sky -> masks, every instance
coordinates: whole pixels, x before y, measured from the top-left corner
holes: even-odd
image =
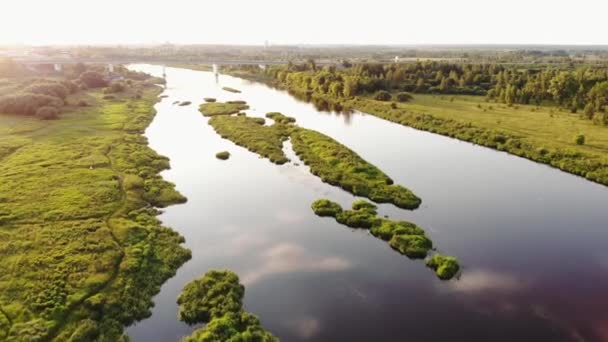
[[[422,0],[418,1],[398,0],[349,1],[315,0],[298,1],[282,0],[227,0],[219,1],[197,0],[1,0],[0,44],[46,45],[51,44],[152,44],[168,42],[179,44],[233,44],[262,45],[266,41],[276,44],[571,44],[608,44],[608,0]]]

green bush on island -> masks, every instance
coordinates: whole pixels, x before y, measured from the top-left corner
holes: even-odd
[[[408,102],[412,100],[413,98],[414,97],[410,94],[405,92],[400,92],[395,95],[395,99],[399,102]]]
[[[241,93],[241,91],[237,89],[229,87],[225,86],[227,87],[222,87],[223,90],[234,93]]]
[[[191,104],[191,101],[183,101],[179,103],[179,106],[187,106]]]
[[[227,151],[221,151],[223,152],[219,152],[215,155],[217,159],[226,160],[230,158],[230,153]]]
[[[233,101],[229,103],[213,102],[208,102],[200,105],[199,109],[204,116],[230,115],[237,113],[250,107],[243,102],[239,101]]]
[[[389,245],[396,250],[405,255],[411,258],[424,258],[432,247],[432,242],[426,236],[422,235],[403,235],[399,234],[393,236],[389,241]]]
[[[232,104],[246,104],[247,102],[243,100],[230,100],[232,101],[228,101],[225,103]]]
[[[388,91],[380,90],[382,91],[378,91],[374,96],[374,99],[380,101],[390,101],[392,97],[390,93]]]
[[[401,208],[414,209],[420,205],[421,200],[409,190],[399,185],[392,185],[393,181],[378,168],[364,160],[354,152],[331,138],[318,132],[301,128],[294,128],[291,134],[291,140],[294,151],[310,169],[311,173],[321,178],[323,182],[339,186],[345,190],[359,196],[366,197],[378,203],[392,203]]]
[[[213,342],[226,341],[243,342],[247,341],[256,342],[277,342],[280,340],[274,336],[263,328],[260,321],[256,316],[246,312],[229,313],[219,318],[211,320],[204,328],[196,330],[193,334],[185,338],[182,342]]]
[[[182,341],[187,342],[213,342],[226,341],[243,342],[247,341],[256,342],[278,342],[277,338],[263,328],[260,321],[256,316],[245,311],[242,304],[245,289],[239,282],[238,276],[234,272],[227,270],[210,270],[203,277],[192,281],[185,286],[178,298],[179,310],[179,319],[189,324],[206,323],[204,327],[196,330]]]
[[[419,258],[425,258],[429,252],[433,247],[432,241],[426,237],[423,229],[412,223],[404,221],[394,221],[378,217],[377,214],[377,205],[363,200],[358,200],[352,203],[352,210],[344,210],[339,204],[326,199],[318,199],[312,203],[311,208],[316,215],[324,217],[334,217],[337,222],[354,228],[360,228],[369,229],[370,233],[376,237],[388,242],[391,247],[400,253],[412,259]],[[454,270],[454,263],[458,264],[456,258],[452,257],[436,256],[426,264],[437,270],[437,274],[444,279],[450,279],[458,269]]]
[[[295,118],[286,116],[281,113],[277,112],[270,112],[266,114],[266,117],[271,119],[278,123],[285,124],[295,123],[296,119]]]
[[[340,205],[327,199],[319,199],[312,203],[311,207],[316,215],[324,217],[327,216],[335,217],[343,211]]]
[[[283,164],[289,161],[283,150],[283,142],[289,135],[290,126],[276,123],[271,126],[264,126],[264,118],[255,118],[244,116],[215,116],[208,122],[222,138],[228,139],[238,145],[246,148],[250,151],[254,152],[276,164]]]
[[[214,98],[207,98],[209,97],[203,99],[205,100],[203,101],[208,102],[216,102],[216,99]]]
[[[458,261],[455,257],[440,255],[441,254],[436,254],[427,260],[426,265],[431,268],[435,270],[438,277],[445,280],[450,279],[455,275],[456,275],[460,268]]]
[[[179,307],[178,316],[180,320],[189,324],[193,324],[201,322],[207,322],[212,319],[221,317],[228,313],[240,312],[242,305],[242,301],[245,291],[244,286],[239,283],[239,278],[235,273],[228,270],[213,270],[206,273],[202,278],[194,280],[185,285],[177,300]]]

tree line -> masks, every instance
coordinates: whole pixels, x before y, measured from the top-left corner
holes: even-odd
[[[318,93],[335,97],[349,97],[385,91],[390,92],[406,92],[428,94],[457,94],[485,96],[488,100],[509,104],[548,104],[560,106],[602,125],[608,125],[608,67],[589,65],[565,68],[492,64],[453,64],[441,62],[424,62],[396,64],[374,64],[336,65],[319,67],[311,60],[306,63],[275,66],[267,67],[263,72],[280,84],[306,92]]]

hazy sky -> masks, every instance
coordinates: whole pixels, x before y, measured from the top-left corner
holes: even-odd
[[[197,0],[148,1],[134,0],[2,0],[2,18],[0,22],[0,44],[99,43],[158,43],[167,41],[183,43],[263,44],[265,40],[275,43],[299,44],[304,43],[387,44],[467,44],[474,43],[571,44],[608,44],[608,0],[429,0],[411,1],[403,0],[343,1],[321,0],[294,1],[284,0],[225,0],[221,1]]]

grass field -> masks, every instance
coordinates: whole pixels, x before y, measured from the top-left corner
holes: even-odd
[[[0,114],[0,340],[31,341],[89,341],[98,338],[102,341],[121,341],[123,326],[147,316],[152,305],[151,299],[161,286],[191,254],[181,246],[183,238],[173,231],[160,225],[155,208],[185,201],[172,184],[165,182],[157,173],[169,167],[168,160],[151,150],[142,134],[154,116],[153,106],[160,88],[138,84],[113,100],[103,100],[102,92],[80,92],[68,99],[72,104],[83,98],[91,105],[86,107],[68,105],[59,120],[47,121]],[[142,98],[134,97],[137,90]]]

